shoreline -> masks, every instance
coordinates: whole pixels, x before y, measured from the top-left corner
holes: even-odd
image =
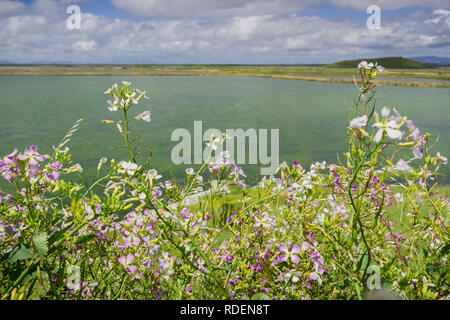
[[[6,73],[0,71],[0,77],[15,76],[98,76],[134,76],[138,77],[143,76],[181,76],[224,77],[252,77],[276,79],[289,80],[297,80],[319,82],[353,84],[355,83],[353,79],[338,78],[334,78],[331,76],[297,75],[268,74],[246,73],[239,73],[233,74],[220,72],[216,73],[163,72],[97,72],[86,72],[82,71],[70,72],[32,72],[18,72]],[[450,83],[443,82],[407,81],[409,80],[403,81],[383,79],[384,80],[377,80],[376,83],[386,86],[420,87],[427,88],[450,88]]]

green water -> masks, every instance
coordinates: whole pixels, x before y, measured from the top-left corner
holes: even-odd
[[[152,166],[160,171],[165,177],[178,176],[189,166],[171,164],[170,153],[176,143],[170,140],[172,130],[185,127],[193,134],[194,120],[203,120],[203,129],[216,128],[224,131],[228,128],[280,129],[280,162],[285,160],[289,162],[296,160],[306,166],[317,160],[336,162],[338,153],[346,152],[346,128],[353,97],[356,92],[354,85],[256,78],[226,77],[129,77],[125,79],[114,77],[0,77],[1,112],[0,155],[8,154],[16,147],[20,149],[33,144],[37,145],[42,152],[50,152],[76,120],[84,118],[79,130],[73,137],[69,145],[73,155],[73,160],[85,167],[84,178],[89,182],[94,178],[98,160],[102,157],[126,159],[127,154],[121,150],[110,148],[121,143],[119,134],[115,126],[101,123],[102,119],[120,120],[120,113],[112,113],[107,110],[105,89],[122,80],[132,81],[133,86],[146,91],[151,98],[136,106],[133,115],[151,109],[152,119],[150,124],[139,122],[133,123],[139,129],[144,129],[147,146],[151,146],[153,151]],[[423,131],[430,130],[435,136],[440,135],[439,145],[434,149],[450,157],[450,114],[449,109],[450,89],[394,87],[378,88],[379,96],[377,104],[380,110],[383,105],[393,106],[413,120]],[[245,169],[251,183],[255,181],[260,167],[247,165]],[[448,175],[440,180],[450,184],[450,170],[448,165],[442,169]]]

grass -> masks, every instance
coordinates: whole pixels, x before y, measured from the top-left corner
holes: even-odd
[[[353,61],[323,66],[311,65],[191,65],[6,65],[0,66],[0,76],[42,76],[46,75],[53,76],[175,76],[235,76],[276,78],[280,79],[346,83],[352,83],[357,59]],[[380,75],[380,83],[385,85],[450,88],[450,83],[446,82],[450,77],[450,67],[436,67],[430,68],[423,64],[419,64],[424,68],[391,68],[386,65],[387,71]],[[384,66],[383,60],[379,59],[380,64]],[[352,67],[346,68],[347,64]]]
[[[226,219],[232,215],[233,215],[234,210],[238,210],[244,207],[240,201],[242,198],[242,190],[236,187],[230,189],[230,193],[223,196],[215,201],[215,208],[211,207],[206,197],[201,198],[198,204],[192,206],[191,209],[194,211],[198,210],[202,211],[206,211],[210,213],[213,219],[212,226],[218,218],[222,226],[226,224]],[[411,236],[411,231],[404,222],[405,217],[403,203],[393,200],[392,206],[388,208],[386,214],[392,218],[392,222],[404,233],[409,236]],[[263,200],[267,195],[264,189],[256,188],[251,188],[247,190],[248,203],[252,203]],[[435,200],[441,196],[448,199],[450,198],[450,186],[440,185],[432,191],[435,193]],[[283,203],[278,203],[277,199],[271,199],[271,205],[275,210],[277,206],[285,205]],[[401,187],[391,186],[392,194],[402,192]],[[423,214],[428,214],[430,208],[426,208],[422,207]],[[223,241],[225,239],[221,238],[219,239]]]
[[[429,64],[401,57],[386,57],[384,58],[377,58],[369,59],[365,58],[354,60],[348,60],[342,61],[327,65],[324,67],[331,68],[353,68],[362,60],[371,61],[375,61],[386,68],[407,69],[431,69],[436,68],[436,66]]]

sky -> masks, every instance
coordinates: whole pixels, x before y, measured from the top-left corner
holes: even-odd
[[[231,0],[36,0],[24,1],[0,0],[0,62],[27,63],[52,63],[173,64],[322,64],[348,59],[371,58],[390,56],[431,56],[450,57],[450,0]],[[369,28],[367,24],[368,19],[373,23],[374,11],[366,12],[372,4],[380,9],[379,29]],[[71,4],[78,6],[81,13],[78,20],[74,20],[76,11],[66,11]]]

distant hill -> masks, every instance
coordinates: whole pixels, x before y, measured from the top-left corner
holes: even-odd
[[[363,58],[355,60],[347,60],[338,62],[324,66],[327,68],[354,68],[358,65],[360,61],[364,60],[368,62],[376,62],[386,68],[397,69],[425,69],[432,68],[436,67],[430,64],[421,62],[414,60],[402,57],[387,57],[383,58]]]
[[[409,58],[420,62],[436,65],[449,66],[450,64],[450,57],[446,57],[426,56],[421,56],[419,57],[413,57]]]

